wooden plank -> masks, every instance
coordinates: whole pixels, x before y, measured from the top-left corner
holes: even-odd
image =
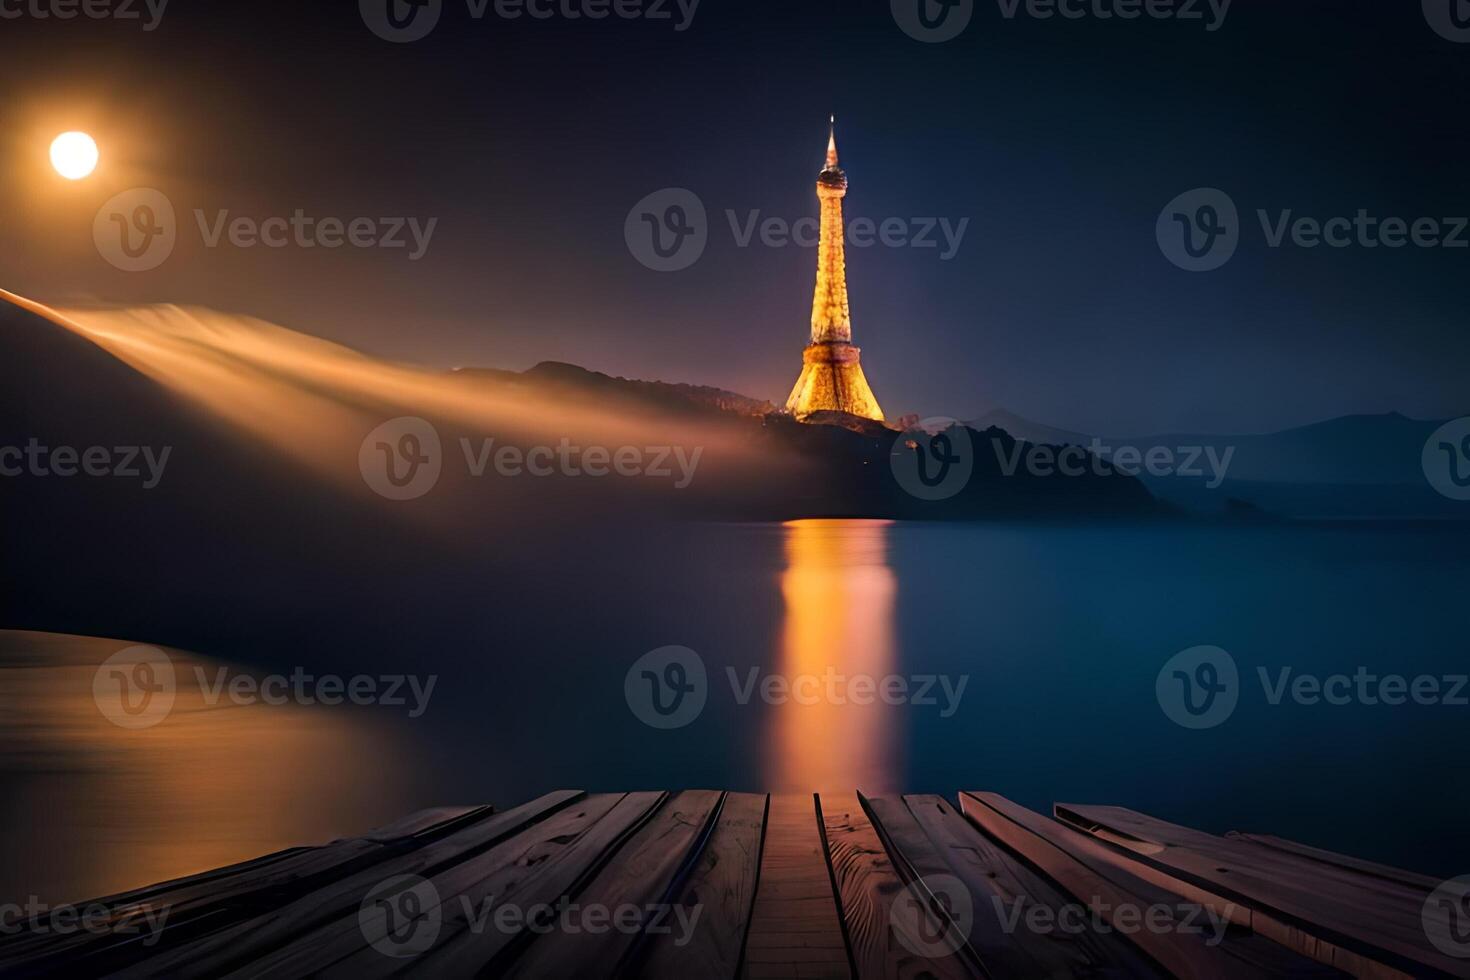
[[[388,859],[300,895],[289,896],[264,908],[251,906],[248,917],[219,922],[219,927],[205,935],[165,941],[149,950],[132,950],[131,960],[117,960],[108,970],[126,977],[146,977],[164,974],[176,977],[213,977],[244,966],[254,960],[289,948],[293,940],[340,921],[356,922],[356,915],[367,894],[384,880],[403,875],[428,876],[502,842],[585,797],[584,792],[564,790],[550,793],[523,805],[467,823],[452,822],[458,829],[443,838],[436,835],[439,824],[418,833],[419,847],[390,855]],[[366,943],[358,928],[355,945]]]
[[[915,894],[927,897],[935,918],[950,923],[956,942],[963,943],[954,954],[968,957],[968,965],[974,972],[985,973],[989,964],[982,966],[978,951],[970,943],[974,932],[976,895],[964,881],[958,877],[940,849],[919,824],[902,797],[868,797],[859,794],[859,803],[865,810],[890,860],[908,889]]]
[[[484,817],[494,812],[492,806],[460,806],[424,809],[354,837],[341,838],[323,845],[292,847],[235,864],[159,883],[152,884],[95,900],[94,904],[100,904],[116,909],[133,909],[146,902],[156,907],[180,904],[182,897],[168,897],[172,894],[182,896],[185,889],[201,885],[222,886],[229,880],[232,886],[248,881],[269,865],[278,865],[271,871],[280,871],[279,864],[292,858],[319,857],[323,852],[361,841],[390,844],[400,838],[441,832],[446,828]]]
[[[317,859],[319,847],[303,846],[285,849],[232,865],[150,885],[98,899],[94,903],[108,908],[108,923],[119,925],[129,913],[137,917],[167,909],[171,914],[175,901],[182,907],[190,894],[212,895],[217,887],[221,893],[228,892],[238,881],[290,868],[294,862]],[[95,934],[64,936],[24,932],[0,938],[0,969],[12,968],[44,957],[81,954],[74,952],[80,947],[103,944],[104,940]]]
[[[823,796],[818,800],[846,933],[858,976],[893,978],[922,977],[949,980],[982,976],[967,947],[964,932],[929,901],[917,901],[909,894],[855,793]],[[915,928],[903,929],[895,919],[908,914]],[[904,909],[894,908],[899,901],[906,902]]]
[[[573,977],[595,963],[609,976],[617,975],[650,925],[687,939],[679,930],[684,926],[670,909],[670,894],[691,869],[713,829],[723,793],[707,791],[687,791],[676,794],[624,844],[575,900],[580,910],[575,919],[537,937],[499,976],[531,980],[547,977]],[[636,916],[636,929],[618,925],[625,915]]]
[[[143,908],[169,908],[174,917],[197,901],[215,902],[228,898],[234,898],[344,864],[361,855],[388,855],[387,848],[445,834],[494,813],[493,806],[471,807],[445,807],[422,810],[358,836],[338,839],[323,845],[292,848],[246,862],[99,900],[120,915],[133,914]]]
[[[447,919],[465,901],[471,901],[470,891],[499,868],[513,866],[520,860],[529,870],[538,846],[544,842],[575,841],[626,797],[626,793],[583,796],[530,825],[463,860],[452,859],[417,873],[417,878],[431,883],[433,901],[424,903],[423,916]],[[290,930],[294,938],[265,955],[234,963],[230,976],[251,977],[297,976],[320,973],[354,957],[365,956],[365,972],[376,976],[391,962],[403,967],[417,962],[415,958],[395,959],[370,947],[360,916],[363,907],[361,903],[304,932],[285,921],[279,928]],[[375,877],[363,893],[363,901],[380,892],[385,883],[402,877],[397,873],[384,877]],[[479,907],[469,909],[471,914],[479,914]]]
[[[817,818],[816,800],[813,796],[779,795],[770,798],[754,903],[741,966],[741,976],[753,978],[850,978],[850,961],[837,909],[832,879]]]
[[[1058,883],[1079,904],[1176,976],[1184,978],[1341,977],[1340,971],[1302,956],[1240,926],[1239,910],[1229,903],[1212,904],[1209,896],[1187,898],[1109,863],[1100,842],[994,794],[971,792],[960,795],[964,815]]]
[[[14,968],[24,963],[40,970],[45,962],[71,957],[102,957],[116,968],[143,954],[155,955],[183,937],[220,928],[266,907],[274,907],[335,880],[365,870],[452,828],[469,825],[493,812],[491,807],[458,807],[422,811],[358,837],[344,838],[320,846],[293,848],[223,868],[115,895],[95,902],[108,908],[110,913],[97,929],[66,934],[21,935],[0,946],[0,968]],[[151,916],[164,922],[164,930],[148,948],[122,926],[149,921]]]
[[[431,879],[439,903],[434,946],[411,959],[413,971],[432,976],[498,975],[532,934],[531,927],[544,922],[539,913],[580,892],[616,851],[669,798],[666,792],[642,792],[613,797],[593,796],[512,839]],[[319,972],[322,977],[350,979],[388,976],[406,967],[405,961],[371,947],[363,948],[360,935],[356,951]],[[437,910],[425,907],[424,916]]]
[[[1440,879],[1328,851],[1275,836],[1231,831],[1224,835],[1227,840],[1237,840],[1286,852],[1296,856],[1362,873],[1374,877],[1380,877],[1431,893],[1442,883]]]
[[[1175,883],[1171,887],[1187,887],[1212,894],[1250,910],[1252,929],[1304,954],[1360,977],[1442,975],[1470,978],[1470,962],[1445,955],[1429,943],[1422,917],[1428,891],[1406,879],[1366,874],[1359,870],[1182,827],[1123,808],[1057,804],[1057,818],[1109,844],[1105,852],[1114,861],[1147,868]]]
[[[1073,897],[975,827],[949,801],[935,795],[911,795],[901,801],[871,801],[886,833],[890,825],[902,826],[900,806],[931,843],[949,870],[962,884],[971,901],[973,921],[968,930],[969,944],[989,973],[997,977],[1070,976],[1159,977],[1163,971],[1121,939],[1091,931],[1071,932],[1027,928],[1024,914],[1049,915],[1054,922]],[[894,841],[900,851],[922,848],[911,833]]]
[[[419,837],[432,834],[439,835],[460,825],[480,819],[493,813],[495,808],[489,806],[451,806],[423,809],[362,835],[364,839],[382,842],[387,842],[410,837]]]
[[[695,976],[731,980],[736,977],[752,914],[759,877],[768,798],[763,795],[730,792],[725,796],[712,834],[693,872],[671,900],[679,908],[700,910],[692,940],[681,944],[670,936],[650,937],[638,952],[629,973],[646,980],[686,980]]]
[[[291,847],[234,864],[152,884],[98,899],[97,903],[113,908],[144,903],[166,893],[196,885],[225,882],[231,879],[254,874],[269,865],[283,861],[294,856],[317,852],[320,847],[308,845]]]

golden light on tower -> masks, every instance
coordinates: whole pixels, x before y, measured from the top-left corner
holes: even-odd
[[[59,134],[52,142],[50,148],[50,159],[53,167],[59,175],[69,180],[80,180],[90,175],[95,169],[99,160],[99,152],[95,141],[86,132],[70,131]]]
[[[860,348],[853,345],[845,269],[844,227],[842,205],[848,186],[846,174],[838,165],[834,116],[829,137],[825,167],[818,175],[816,188],[821,210],[818,264],[809,343],[803,354],[803,369],[785,405],[799,420],[819,411],[840,411],[879,421],[885,419],[860,365]]]

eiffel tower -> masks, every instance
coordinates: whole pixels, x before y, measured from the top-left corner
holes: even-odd
[[[817,177],[816,188],[821,210],[817,276],[811,321],[811,339],[803,354],[803,369],[787,401],[785,408],[800,420],[820,411],[840,411],[883,422],[884,415],[865,377],[860,361],[860,348],[853,345],[845,272],[844,228],[842,206],[848,185],[846,174],[838,165],[834,116],[830,133],[825,167]]]

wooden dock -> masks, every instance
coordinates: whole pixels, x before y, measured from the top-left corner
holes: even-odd
[[[361,837],[283,851],[244,863],[106,898],[87,906],[87,926],[28,928],[0,938],[0,973],[9,976],[327,977],[706,978],[1001,978],[1470,977],[1470,904],[1436,880],[1260,834],[1206,834],[1117,807],[1058,804],[1050,818],[990,793],[865,797],[860,794],[777,796],[711,791],[604,793],[559,791],[510,809],[459,807],[421,812]]]

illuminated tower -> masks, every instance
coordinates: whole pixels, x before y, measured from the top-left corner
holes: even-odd
[[[848,184],[844,171],[838,166],[834,117],[824,169],[818,175],[816,187],[821,209],[817,275],[811,322],[811,339],[803,354],[803,369],[786,403],[787,410],[800,419],[819,411],[841,411],[882,422],[884,416],[860,366],[860,349],[853,345],[845,272],[844,228],[842,206]]]

